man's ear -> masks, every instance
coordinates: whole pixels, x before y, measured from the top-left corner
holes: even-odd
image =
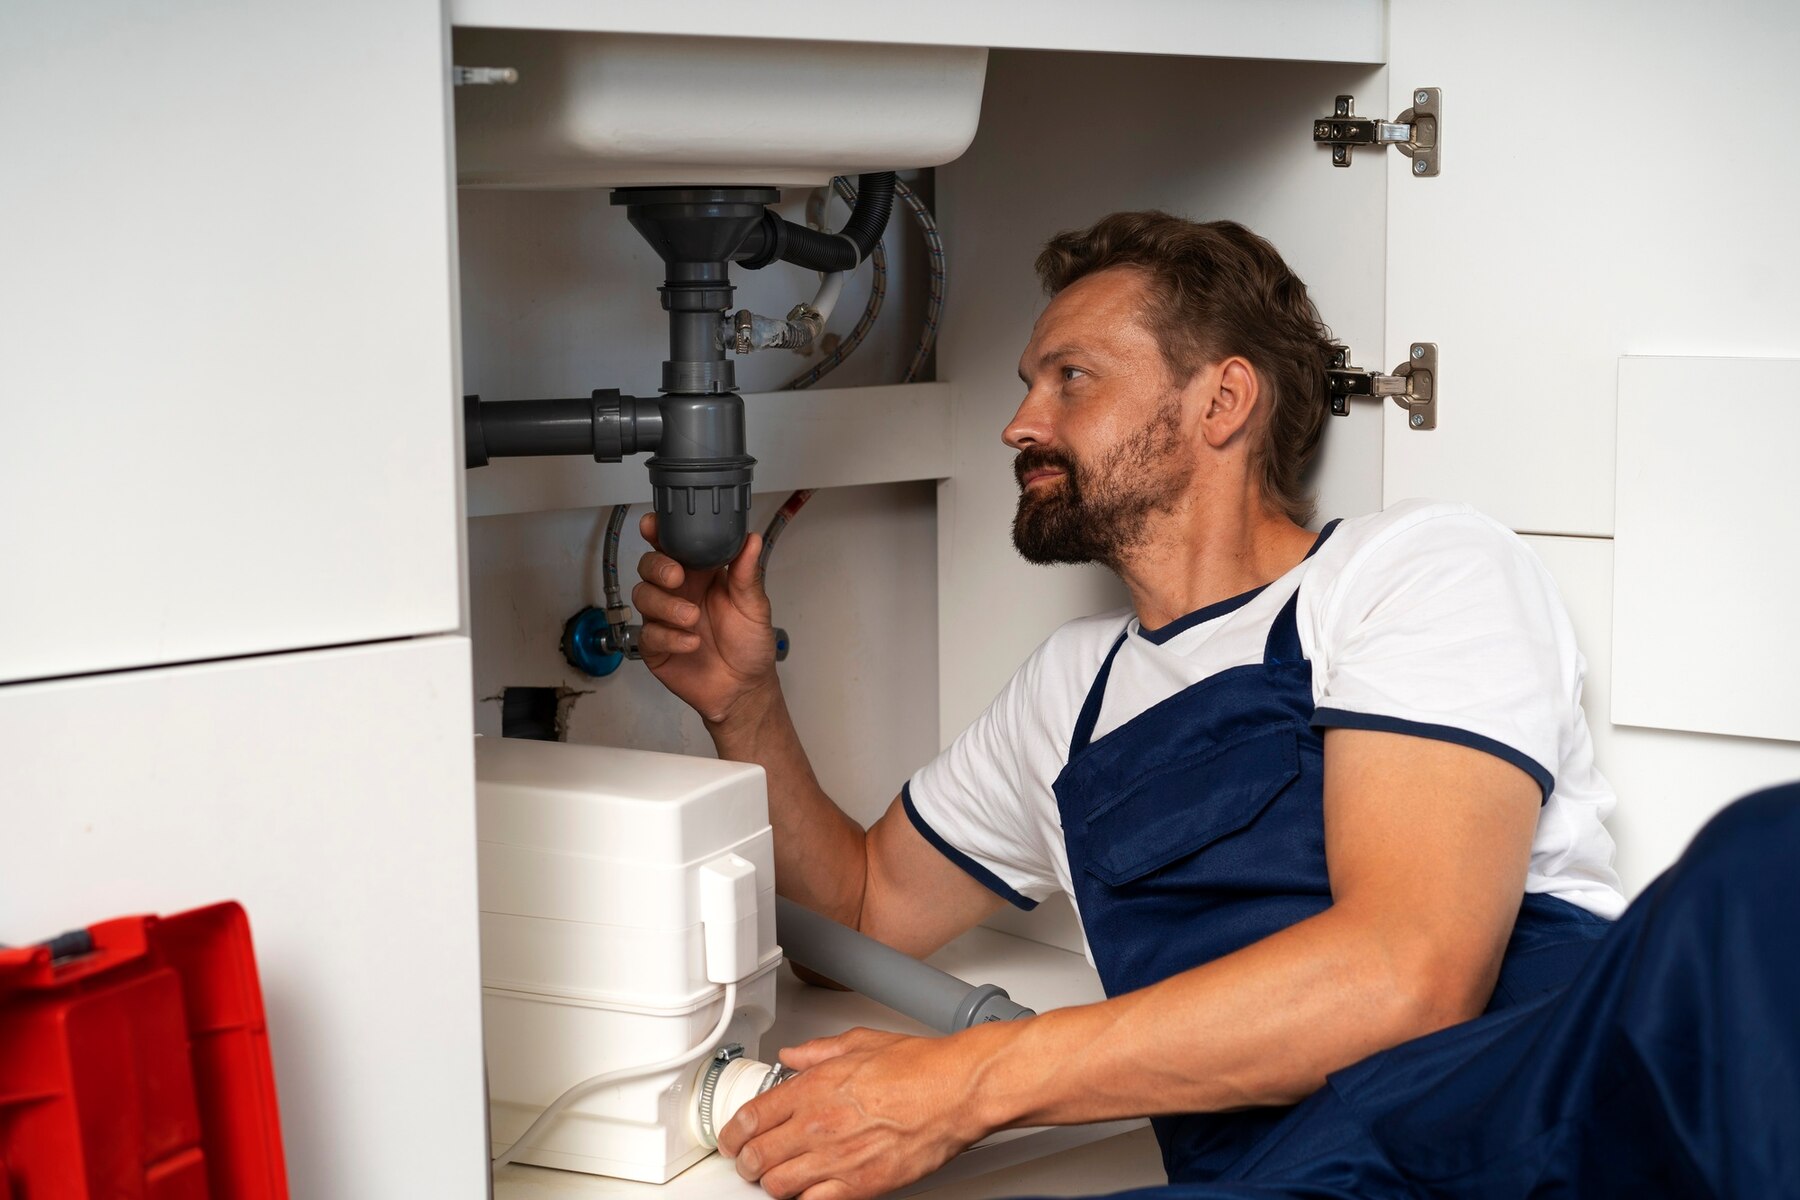
[[[1253,366],[1244,357],[1232,356],[1195,375],[1194,382],[1202,387],[1202,394],[1197,398],[1201,405],[1201,432],[1207,444],[1215,449],[1221,449],[1248,428],[1260,401],[1260,380]]]

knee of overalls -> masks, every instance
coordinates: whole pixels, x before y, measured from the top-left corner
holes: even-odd
[[[1700,830],[1680,859],[1635,902],[1614,931],[1615,942],[1649,936],[1642,952],[1734,964],[1738,970],[1779,976],[1786,985],[1800,986],[1800,940],[1793,914],[1800,913],[1800,784],[1790,784],[1752,794],[1727,806]],[[1715,971],[1707,977],[1723,983]]]
[[[1735,801],[1711,819],[1698,833],[1682,857],[1680,872],[1732,885],[1731,891],[1747,899],[1770,891],[1800,898],[1800,782],[1764,790]]]

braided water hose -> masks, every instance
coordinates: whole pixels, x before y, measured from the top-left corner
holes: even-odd
[[[846,360],[867,336],[882,308],[887,290],[887,270],[885,250],[881,242],[877,242],[869,257],[872,273],[870,294],[863,311],[855,325],[833,350],[807,371],[784,384],[782,390],[797,390],[810,387]],[[854,185],[847,178],[839,176],[833,180],[833,189],[846,203],[854,205],[857,195]],[[821,211],[814,223],[822,223],[823,190],[815,195]],[[812,205],[809,201],[809,219],[813,219]]]
[[[603,558],[603,584],[606,607],[611,611],[623,607],[623,603],[617,563],[621,532],[631,506],[627,504],[618,504],[611,507],[605,536]]]
[[[918,345],[903,377],[903,382],[910,383],[918,380],[935,345],[944,301],[946,280],[946,257],[940,232],[929,209],[913,190],[900,182],[896,182],[897,195],[913,215],[922,235],[927,252],[929,273],[927,307]]]
[[[926,312],[918,343],[902,378],[904,384],[917,381],[935,346],[946,290],[946,259],[941,234],[928,207],[912,188],[896,180],[896,195],[912,214],[924,240],[928,258],[928,291]],[[879,243],[870,258],[876,267],[870,301],[856,327],[829,358],[786,385],[790,390],[809,387],[842,362],[866,335],[880,309],[886,283],[886,267]],[[764,542],[759,558],[759,572],[766,573],[775,543],[797,513],[813,495],[813,489],[801,489],[793,492],[771,519],[764,533]],[[847,180],[840,176],[833,181],[839,195],[852,204],[856,193]]]

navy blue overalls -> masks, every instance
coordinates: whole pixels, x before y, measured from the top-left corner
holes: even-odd
[[[1625,1082],[1597,1069],[1592,1056],[1606,1053],[1596,1027],[1618,1008],[1617,985],[1583,964],[1630,953],[1608,922],[1551,896],[1526,895],[1485,1016],[1375,1056],[1333,1077],[1327,1087],[1298,1107],[1153,1118],[1171,1185],[1134,1196],[1487,1196],[1645,1194],[1644,1155],[1636,1146],[1618,1148],[1638,1165],[1613,1171],[1550,1145],[1589,1118],[1580,1084],[1606,1091],[1625,1126],[1638,1119],[1616,1102]],[[1079,912],[1108,996],[1144,987],[1242,948],[1331,905],[1322,815],[1323,738],[1313,727],[1311,672],[1297,633],[1297,590],[1269,629],[1263,661],[1222,671],[1153,706],[1096,741],[1092,739],[1110,671],[1130,628],[1116,640],[1086,698],[1055,790]],[[1800,1144],[1800,1024],[1790,1013],[1773,1039],[1789,1057],[1772,1073]],[[1800,863],[1789,861],[1766,879],[1793,897]],[[1627,1185],[1617,1193],[1574,1187],[1584,1170]],[[1800,1150],[1764,1154],[1768,1172],[1800,1164]],[[1800,952],[1780,968],[1798,1007]],[[1655,1072],[1627,1072],[1630,1083],[1656,1090]],[[1788,819],[1790,853],[1800,849],[1800,821]],[[1560,1026],[1542,1019],[1551,1010],[1564,1011]],[[1800,927],[1798,902],[1788,932]]]

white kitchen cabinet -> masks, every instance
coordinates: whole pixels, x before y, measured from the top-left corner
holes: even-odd
[[[1466,500],[1520,531],[1599,536],[1613,533],[1616,387],[1619,358],[1630,355],[1793,358],[1800,347],[1800,224],[1792,220],[1800,163],[1775,149],[1791,138],[1797,112],[1791,77],[1800,49],[1800,7],[1782,0],[1739,0],[1705,7],[1674,0],[1457,4],[1395,0],[1389,5],[1389,93],[1402,102],[1409,87],[1444,90],[1442,175],[1407,179],[1408,159],[1388,153],[1387,367],[1404,359],[1410,341],[1437,341],[1442,359],[1439,427],[1430,434],[1412,432],[1396,408],[1386,416],[1384,501],[1422,495]],[[1728,395],[1695,396],[1697,420],[1732,421]]]
[[[569,687],[595,736],[689,737],[692,723],[653,688],[559,675],[548,604],[591,598],[592,527],[571,513],[618,500],[628,471],[576,463],[504,464],[476,485],[475,562],[459,551],[458,338],[471,330],[471,389],[500,400],[613,386],[647,392],[661,355],[656,266],[599,197],[484,198],[472,206],[479,295],[457,297],[445,25],[765,37],[766,11],[714,1],[665,7],[553,0],[133,6],[32,1],[0,7],[9,68],[0,78],[0,573],[0,919],[14,940],[128,909],[164,911],[234,893],[248,905],[263,961],[295,1195],[478,1197],[482,1184],[468,710],[513,683]],[[1794,111],[1785,76],[1800,56],[1800,12],[1780,0],[1682,5],[1173,0],[983,6],[929,0],[908,10],[846,3],[815,30],[801,13],[782,36],[992,47],[976,142],[933,181],[952,271],[935,384],[878,392],[753,404],[772,484],[877,485],[822,498],[787,535],[772,587],[802,617],[786,672],[808,739],[856,748],[822,755],[821,775],[871,815],[898,786],[901,762],[960,730],[1058,621],[1124,601],[1100,571],[1025,567],[1008,544],[1014,489],[999,433],[1019,397],[1015,362],[1042,303],[1030,261],[1048,234],[1131,206],[1242,220],[1276,242],[1360,366],[1391,369],[1414,341],[1438,344],[1438,428],[1418,433],[1393,404],[1362,401],[1330,423],[1320,476],[1323,519],[1418,494],[1470,501],[1527,534],[1562,582],[1592,668],[1589,711],[1602,766],[1620,787],[1621,871],[1638,887],[1737,791],[1800,773],[1794,743],[1612,727],[1604,702],[1610,685],[1616,364],[1623,355],[1800,358],[1800,231],[1785,217],[1800,171],[1780,150]],[[1443,89],[1442,174],[1416,179],[1405,156],[1366,148],[1341,170],[1309,135],[1340,92],[1365,116],[1394,117],[1417,86]],[[472,633],[486,659],[477,698],[457,629],[466,573],[481,577]],[[1065,913],[1019,931],[1073,949],[1080,934]],[[773,270],[742,295],[795,299]],[[1719,419],[1729,399],[1697,397],[1698,420]]]
[[[437,1],[137,5],[21,0],[0,5],[0,39],[9,63],[0,76],[0,338],[0,682],[454,630],[459,624],[457,439],[444,37]]]
[[[461,637],[436,637],[0,687],[0,943],[22,944],[120,914],[175,912],[232,898],[248,913],[263,990],[292,1196],[477,1200],[484,1195],[485,1106],[483,1102],[468,643]]]

